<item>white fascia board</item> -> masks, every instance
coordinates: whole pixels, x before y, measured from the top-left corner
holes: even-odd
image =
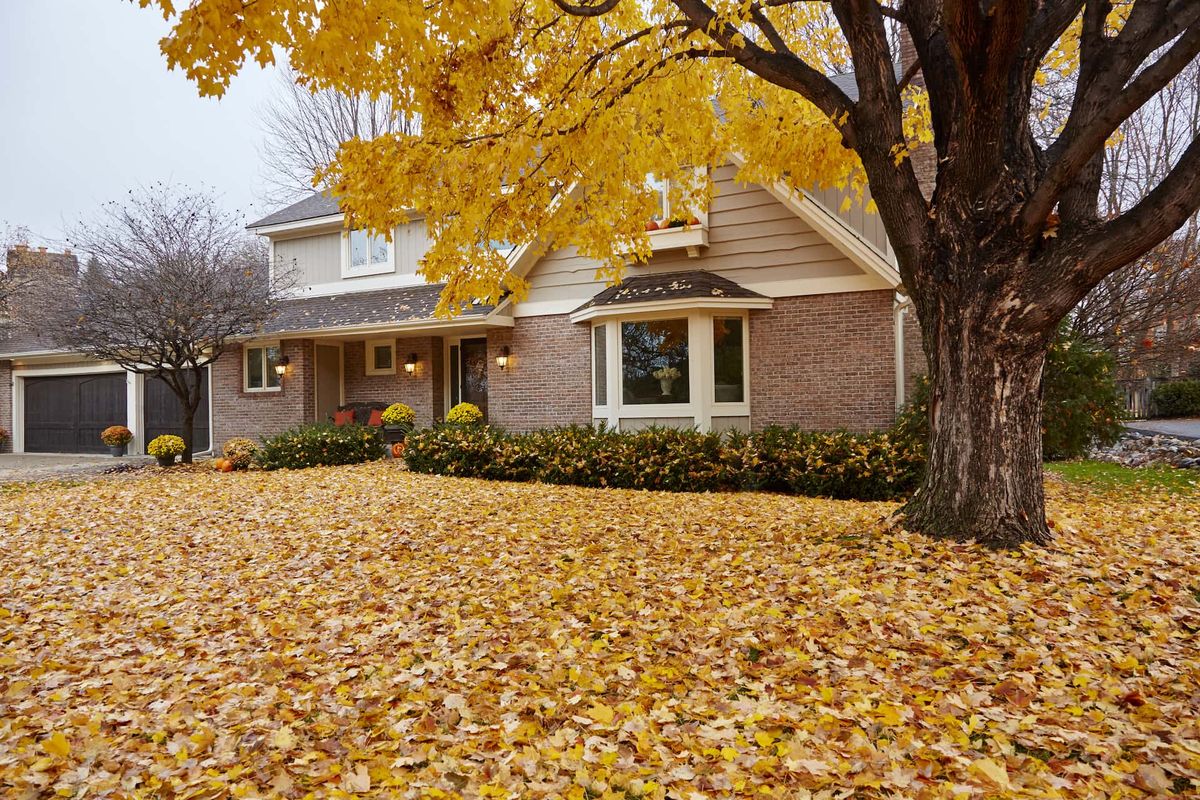
[[[247,229],[259,235],[270,235],[280,233],[306,230],[311,228],[324,227],[333,224],[344,224],[344,214],[338,213],[336,214],[256,227],[250,226]]]
[[[272,332],[269,334],[273,339],[360,335],[394,332],[401,334],[406,333],[431,332],[476,326],[497,327],[513,327],[512,316],[498,315],[494,311],[485,316],[460,317],[447,320],[418,320],[357,326],[335,327]],[[237,337],[241,341],[254,341],[262,339],[262,333],[251,336]]]
[[[664,311],[689,310],[730,309],[740,310],[751,309],[770,309],[774,301],[770,298],[680,298],[670,300],[597,306],[590,307],[570,314],[569,318],[572,323],[577,323],[595,319],[601,319]]]

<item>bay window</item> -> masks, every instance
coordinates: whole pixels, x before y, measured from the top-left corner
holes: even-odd
[[[688,319],[680,318],[621,323],[622,403],[630,405],[652,405],[690,402],[688,328]]]
[[[696,426],[707,429],[719,419],[749,418],[748,317],[742,310],[694,310],[609,316],[593,323],[591,342],[592,365],[593,418],[616,426],[636,420],[693,420]]]

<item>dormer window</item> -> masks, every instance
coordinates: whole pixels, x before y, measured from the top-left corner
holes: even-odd
[[[394,244],[381,234],[373,234],[364,229],[356,229],[343,234],[342,277],[347,278],[395,272]]]

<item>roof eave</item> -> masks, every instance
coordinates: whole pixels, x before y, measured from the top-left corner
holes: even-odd
[[[773,299],[766,297],[693,297],[598,305],[585,307],[572,312],[568,317],[573,324],[592,320],[665,311],[705,309],[728,309],[735,310],[768,309],[773,307]]]

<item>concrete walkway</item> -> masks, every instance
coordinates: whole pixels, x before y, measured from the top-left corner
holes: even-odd
[[[1200,439],[1200,418],[1184,418],[1176,419],[1137,420],[1126,422],[1125,426],[1130,429],[1141,433],[1162,434],[1188,439]]]
[[[107,469],[123,464],[148,464],[154,462],[150,456],[127,456],[118,458],[106,455],[34,454],[21,454],[5,453],[0,455],[0,483],[58,479],[102,474]]]

